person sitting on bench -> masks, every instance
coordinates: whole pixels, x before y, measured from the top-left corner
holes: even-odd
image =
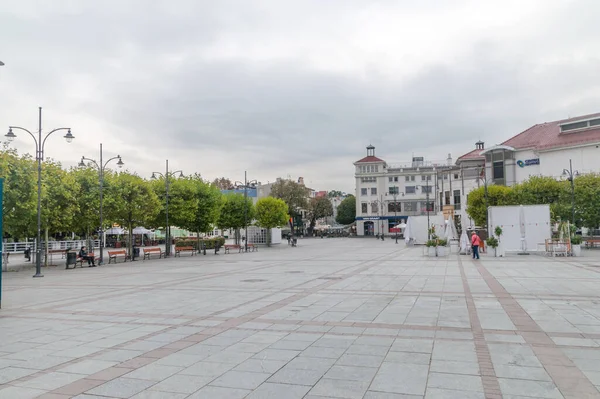
[[[80,249],[79,253],[79,257],[81,257],[83,261],[87,260],[89,266],[95,267],[95,258],[92,254],[91,257],[86,250],[86,247],[84,246]]]

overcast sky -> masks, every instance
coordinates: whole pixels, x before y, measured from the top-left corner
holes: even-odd
[[[37,106],[44,106],[44,130],[70,125],[77,140],[68,146],[59,136],[48,140],[45,154],[72,167],[82,155],[97,158],[99,142],[104,143],[105,158],[120,154],[129,169],[146,177],[165,168],[165,159],[186,173],[198,172],[210,180],[220,175],[242,181],[246,169],[251,179],[267,182],[281,176],[304,177],[307,184],[318,190],[354,191],[353,162],[363,157],[369,142],[376,146],[376,154],[391,163],[411,160],[412,154],[431,160],[445,159],[450,152],[454,159],[473,148],[479,138],[489,145],[503,141],[533,124],[600,111],[600,2],[596,0],[359,0],[172,0],[168,1],[124,0],[3,0],[0,9],[0,60],[7,64],[0,68],[0,126],[17,125],[37,130]],[[22,135],[12,144],[21,152],[32,152],[33,140]]]

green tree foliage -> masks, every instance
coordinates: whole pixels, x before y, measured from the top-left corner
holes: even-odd
[[[327,193],[327,196],[330,198],[343,197],[344,195],[345,194],[341,191],[337,190],[332,190]]]
[[[169,177],[169,224],[173,226],[178,226],[184,228],[193,224],[196,218],[197,206],[198,198],[196,194],[197,190],[197,180],[191,177],[183,178]],[[148,225],[148,227],[165,227],[166,221],[166,191],[165,178],[150,181],[153,190],[156,194],[160,201],[159,211],[154,219]]]
[[[487,226],[487,214],[485,188],[481,187],[470,192],[467,201],[467,212],[474,221],[477,226]],[[487,206],[493,206],[514,205],[514,197],[512,194],[512,190],[510,187],[495,185],[491,185],[487,187]]]
[[[69,173],[73,177],[77,184],[77,190],[75,193],[75,200],[78,205],[73,217],[73,231],[79,234],[86,234],[95,230],[99,225],[99,208],[100,204],[99,197],[99,174],[98,170],[91,167],[81,168],[72,168]],[[104,197],[111,191],[107,189],[109,177],[105,176],[105,188],[103,191]]]
[[[206,182],[198,175],[190,178],[194,185],[194,217],[187,224],[179,226],[188,230],[200,233],[206,233],[212,230],[219,219],[222,200],[222,195],[218,187]]]
[[[329,216],[333,216],[333,207],[330,200],[326,197],[320,197],[318,198],[312,198],[309,203],[308,212],[308,216],[310,223],[309,232],[312,232],[316,224],[316,220]]]
[[[4,234],[17,240],[35,236],[36,232],[37,194],[37,168],[35,162],[28,156],[19,157],[14,149],[0,152],[0,176],[5,177],[4,188],[4,201],[3,205],[4,217]]]
[[[600,174],[591,174],[581,175],[575,178],[574,182],[575,194],[575,203],[576,225],[594,229],[600,227]],[[570,201],[570,182],[566,182],[569,188],[569,203]],[[562,218],[564,220],[571,220],[571,216]]]
[[[41,202],[42,212],[41,216],[42,224],[42,229],[46,229],[51,235],[60,232],[69,232],[73,230],[74,224],[74,216],[78,211],[79,206],[76,195],[79,190],[77,181],[73,175],[62,169],[60,164],[50,160],[43,163],[42,168],[42,197]]]
[[[107,211],[107,219],[120,224],[128,229],[129,233],[129,250],[131,254],[132,236],[132,228],[139,226],[147,226],[153,221],[160,210],[160,205],[158,197],[148,182],[137,175],[126,172],[123,172],[115,176],[114,182],[110,188],[111,194],[105,203]]]
[[[276,227],[285,225],[289,217],[288,214],[288,206],[283,200],[271,197],[258,199],[256,206],[256,221],[259,226],[267,229],[267,243],[269,246],[271,242],[270,235],[270,229]]]
[[[299,215],[301,210],[306,210],[308,206],[309,193],[309,189],[302,185],[291,180],[282,179],[278,179],[278,181],[274,183],[271,188],[271,196],[282,200],[287,204],[289,213],[293,218]]]
[[[220,210],[220,215],[217,224],[218,227],[223,230],[230,229],[238,230],[245,227],[254,220],[255,214],[255,209],[251,198],[244,198],[244,195],[238,194],[223,195],[222,206]]]
[[[356,199],[353,195],[349,195],[341,202],[337,209],[336,221],[342,225],[346,225],[350,224],[354,222],[356,218]]]

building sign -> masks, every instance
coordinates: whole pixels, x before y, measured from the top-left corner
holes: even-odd
[[[540,163],[539,158],[534,158],[536,159],[528,159],[523,161],[518,159],[517,164],[520,167],[522,167],[534,165],[539,165]]]
[[[380,220],[380,217],[363,217],[362,220]]]

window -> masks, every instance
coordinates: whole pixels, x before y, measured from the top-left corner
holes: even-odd
[[[363,214],[367,214],[368,210],[367,203],[361,203],[361,213]]]
[[[367,188],[361,188],[361,196],[366,196],[367,194]]]
[[[389,182],[393,182],[393,177],[389,177],[388,180]]]
[[[424,175],[421,176],[421,181],[425,181],[426,180],[426,176]]]
[[[421,186],[422,190],[422,193],[427,194],[427,193],[431,194],[432,192],[432,186]]]
[[[460,204],[461,202],[461,191],[459,190],[454,190],[453,192],[454,200],[454,204]]]
[[[373,183],[377,181],[377,178],[375,177],[362,177],[361,180],[362,183]]]
[[[459,174],[457,173],[454,174],[454,179],[459,179]]]
[[[445,205],[450,205],[450,191],[445,191],[444,193]]]
[[[433,212],[434,210],[434,202],[430,201],[425,203],[425,211]]]
[[[393,186],[388,188],[388,193],[392,195],[397,194],[399,194],[399,188],[395,186]]]
[[[399,180],[398,176],[395,176],[394,178],[394,182],[398,182]]]
[[[414,176],[409,176],[411,177],[411,181],[415,181],[416,177],[417,176],[412,175]]]
[[[494,162],[493,163],[493,174],[492,178],[495,179],[504,179],[504,161],[496,161]]]
[[[405,176],[405,181],[408,182],[410,181],[410,176]]]
[[[371,212],[374,213],[378,213],[378,205],[380,205],[376,202],[372,202],[374,203],[371,203]]]
[[[401,211],[401,207],[400,202],[389,202],[388,205],[388,212],[399,212]]]
[[[377,188],[371,188],[371,195],[377,195]]]
[[[404,208],[405,212],[412,212],[417,211],[417,202],[415,201],[404,202]]]
[[[573,130],[586,128],[590,126],[595,126],[600,124],[600,119],[594,119],[596,120],[575,122],[567,124],[561,126],[561,132],[563,132]]]
[[[443,174],[443,178],[444,180],[448,180],[448,174]]]
[[[405,193],[408,194],[414,194],[416,191],[416,186],[406,186],[405,189]]]

